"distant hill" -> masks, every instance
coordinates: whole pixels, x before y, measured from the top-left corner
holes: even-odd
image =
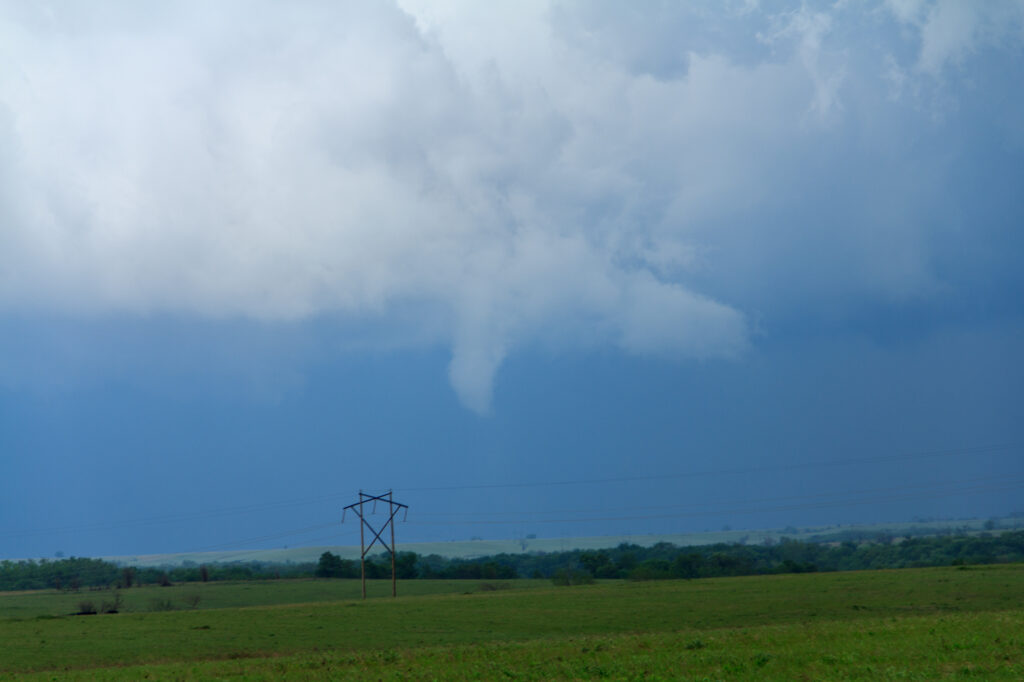
[[[881,540],[911,536],[916,537],[955,533],[976,533],[993,527],[1003,529],[1024,527],[1024,518],[1010,517],[990,520],[982,519],[926,521],[915,522],[774,529],[770,530],[726,530],[715,532],[676,534],[602,536],[589,537],[454,541],[429,543],[398,543],[398,550],[415,552],[422,555],[436,554],[443,557],[469,559],[505,553],[553,552],[577,549],[597,549],[614,547],[622,543],[650,546],[664,541],[679,546],[694,546],[722,543],[758,544],[775,542],[784,537],[813,542],[827,542],[847,540]],[[143,567],[238,562],[300,563],[316,561],[326,550],[346,559],[359,559],[359,546],[311,546],[303,547],[100,557],[118,563]]]

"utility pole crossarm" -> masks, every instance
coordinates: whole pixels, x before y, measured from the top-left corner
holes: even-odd
[[[343,507],[343,510],[355,509],[365,503],[376,501],[386,502],[391,504],[396,507],[401,508],[408,509],[408,505],[389,500],[388,497],[389,493],[383,495],[375,496],[360,492],[360,495],[365,497],[362,500]]]

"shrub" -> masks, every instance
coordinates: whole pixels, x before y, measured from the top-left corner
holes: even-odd
[[[78,609],[77,615],[93,615],[97,613],[96,607],[94,603],[90,601],[81,601],[78,605]]]
[[[100,612],[107,614],[114,614],[118,613],[123,603],[121,592],[115,592],[115,597],[111,600],[105,600],[101,603]]]

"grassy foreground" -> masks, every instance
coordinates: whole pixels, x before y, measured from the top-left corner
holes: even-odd
[[[64,593],[50,590],[0,593],[0,621],[11,618],[36,618],[40,616],[65,616],[79,611],[82,602],[91,602],[99,611],[105,602],[111,602],[120,593],[119,615],[174,610],[211,609],[358,600],[362,599],[359,580],[334,580],[296,579],[289,580],[194,583],[183,583],[168,587],[150,586],[119,590],[82,591],[75,593]],[[491,587],[513,590],[552,586],[549,580],[480,581],[476,580],[417,580],[400,582],[399,595],[403,597],[477,592]],[[368,598],[391,597],[391,581],[368,581]]]
[[[936,679],[975,676],[984,679],[1024,679],[1024,565],[961,569],[934,569],[776,576],[648,583],[615,582],[590,586],[414,596],[384,599],[74,617],[43,616],[0,620],[0,676],[36,672],[31,678],[136,679],[147,677],[180,679],[243,678],[337,679],[341,678],[422,679],[460,678],[539,679],[563,678],[748,679]],[[0,603],[7,598],[24,599],[26,595],[0,595]]]

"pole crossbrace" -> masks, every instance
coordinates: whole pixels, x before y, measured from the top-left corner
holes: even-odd
[[[397,596],[396,565],[396,550],[394,522],[395,517],[400,510],[404,510],[404,521],[408,513],[408,505],[393,501],[393,491],[378,495],[372,495],[359,490],[359,501],[343,507],[342,524],[349,509],[360,519],[361,574],[362,596],[366,600],[366,580],[365,559],[371,548],[379,542],[390,554],[392,579],[392,597]],[[376,504],[379,502],[388,504],[388,514],[387,519],[378,531],[367,519],[364,510],[364,504],[373,503],[371,514],[376,512]],[[367,529],[373,536],[368,546],[365,543],[365,533]],[[390,526],[390,543],[382,537],[385,532]]]

